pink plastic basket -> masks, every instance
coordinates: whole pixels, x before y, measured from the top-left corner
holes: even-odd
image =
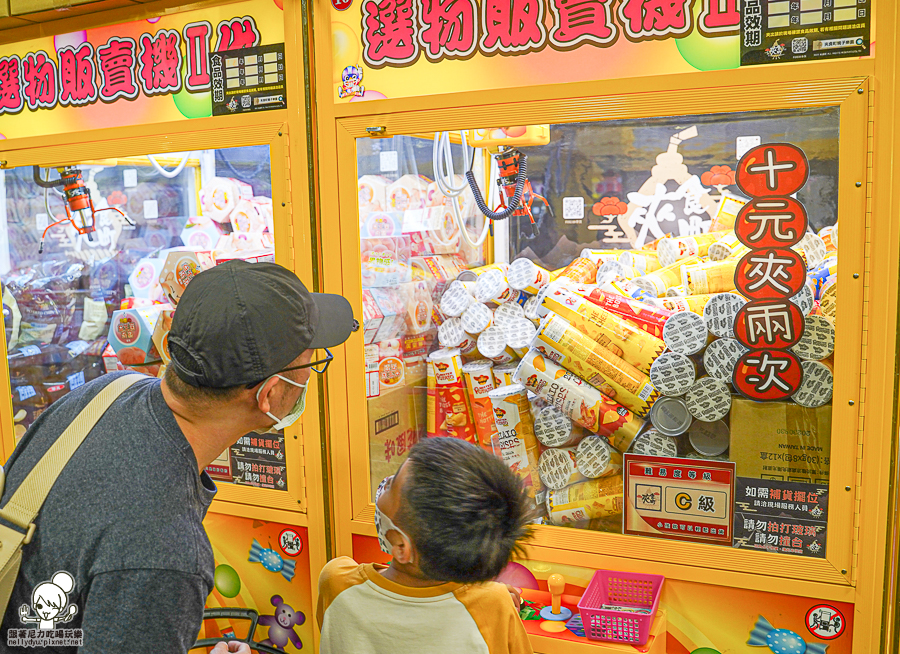
[[[662,587],[666,577],[659,575],[631,573],[602,570],[598,570],[594,574],[578,606],[587,639],[641,645],[648,641],[651,627],[657,611]],[[621,611],[600,609],[605,605],[612,605],[650,609],[650,614],[639,614]]]

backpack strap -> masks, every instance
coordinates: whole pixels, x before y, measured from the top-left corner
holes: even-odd
[[[35,527],[33,522],[57,478],[72,456],[105,412],[121,394],[139,380],[147,376],[135,373],[124,375],[109,383],[95,396],[89,402],[51,446],[21,483],[5,506],[0,511],[0,518],[29,531],[23,543],[29,543]]]

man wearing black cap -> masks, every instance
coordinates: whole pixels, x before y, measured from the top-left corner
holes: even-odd
[[[232,261],[199,274],[189,284],[177,308],[168,340],[172,360],[162,381],[147,377],[127,389],[102,417],[60,475],[38,515],[33,540],[24,547],[22,567],[0,630],[0,651],[23,651],[7,647],[8,630],[35,627],[21,620],[22,607],[35,612],[33,589],[63,570],[75,580],[67,598],[77,611],[57,628],[82,630],[83,646],[52,650],[78,653],[186,652],[198,635],[204,603],[213,586],[214,558],[202,522],[216,490],[203,468],[246,433],[284,429],[301,417],[310,371],[324,372],[333,355],[326,349],[343,343],[357,327],[349,303],[340,296],[310,293],[294,274],[275,264]],[[27,474],[85,405],[119,373],[100,378],[58,400],[36,420],[6,464],[6,484],[0,507],[5,504]]]

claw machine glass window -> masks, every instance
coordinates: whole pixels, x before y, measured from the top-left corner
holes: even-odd
[[[371,487],[395,471],[415,441],[425,436],[463,437],[501,456],[531,490],[541,525],[707,543],[820,558],[825,558],[832,445],[832,396],[836,364],[852,354],[836,333],[840,107],[570,123],[547,126],[549,138],[489,150],[448,142],[446,134],[357,140],[359,212]],[[780,163],[768,158],[795,145],[809,174],[796,188],[754,190],[745,177]],[[799,220],[795,239],[773,254],[752,240],[761,234],[791,235],[786,213]],[[490,239],[473,247],[484,225],[484,211],[497,212]],[[775,268],[776,256],[789,259],[796,271]],[[780,293],[760,294],[758,278]],[[777,376],[786,360],[796,378]],[[525,133],[527,128],[510,128],[505,135]]]
[[[168,357],[166,336],[181,292],[196,273],[229,260],[274,261],[274,236],[269,146],[262,145],[79,162],[51,168],[21,167],[0,171],[0,219],[5,242],[0,243],[0,273],[16,440],[20,439],[44,409],[74,389],[106,373],[126,369],[162,377]],[[248,434],[207,469],[216,480],[287,491],[283,433],[260,436]]]

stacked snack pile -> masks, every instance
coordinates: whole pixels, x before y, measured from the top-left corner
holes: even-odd
[[[732,403],[748,402],[735,396],[731,378],[745,349],[734,336],[736,312],[748,301],[735,290],[734,274],[738,262],[747,252],[730,231],[678,238],[664,238],[636,251],[585,250],[565,269],[549,272],[525,258],[466,271],[446,287],[437,306],[442,319],[438,332],[440,349],[428,356],[428,434],[463,438],[493,451],[520,475],[550,524],[620,532],[623,504],[622,453],[627,452],[657,456],[728,460]],[[808,234],[795,249],[809,266],[809,276],[803,290],[791,299],[806,317],[803,339],[792,350],[803,361],[803,384],[788,404],[813,409],[830,403],[832,393],[837,252],[837,226]]]

